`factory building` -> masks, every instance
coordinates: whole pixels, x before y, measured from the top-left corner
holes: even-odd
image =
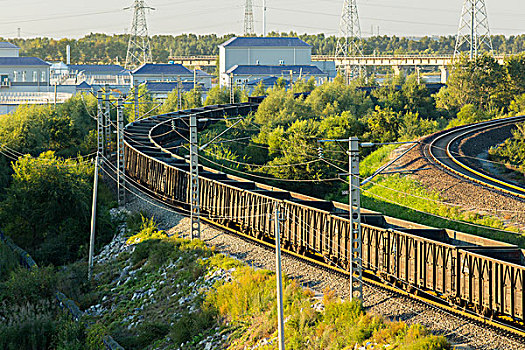
[[[253,81],[271,77],[283,77],[289,80],[291,75],[294,81],[300,78],[314,77],[319,84],[329,77],[329,73],[323,71],[312,62],[312,47],[301,39],[290,37],[234,37],[219,46],[219,54],[220,86],[228,86],[232,83],[249,84]]]
[[[8,42],[0,42],[0,92],[35,92],[48,91],[49,83],[49,71],[50,65],[39,58],[33,57],[19,57],[19,52],[20,48]]]

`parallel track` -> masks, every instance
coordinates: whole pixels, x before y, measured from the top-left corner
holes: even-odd
[[[443,132],[433,139],[428,146],[428,157],[440,166],[455,175],[481,185],[503,193],[525,199],[525,187],[506,181],[482,170],[473,167],[467,164],[464,159],[455,149],[461,140],[465,139],[471,135],[482,131],[516,124],[525,121],[525,116],[516,117],[501,119],[459,127]]]

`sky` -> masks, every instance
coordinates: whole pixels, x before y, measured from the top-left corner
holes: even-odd
[[[18,36],[18,27],[22,38],[31,37],[78,38],[90,33],[127,34],[131,24],[132,12],[123,8],[131,5],[134,0],[67,0],[0,0],[0,36],[10,38]],[[405,36],[443,35],[456,34],[463,0],[357,0],[361,26],[363,37],[373,34]],[[215,33],[219,35],[231,33],[242,35],[245,0],[146,0],[147,4],[156,9],[148,11],[147,16],[148,27],[150,35],[191,33],[202,34]],[[267,30],[284,32],[337,34],[338,30],[343,0],[267,0]],[[486,0],[489,22],[492,34],[515,35],[525,33],[525,0]],[[262,0],[252,0],[254,5],[255,29],[258,34],[262,33]]]

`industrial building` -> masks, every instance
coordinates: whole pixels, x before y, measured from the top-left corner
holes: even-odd
[[[48,91],[49,85],[49,77],[50,65],[39,58],[33,57],[19,57],[19,49],[17,46],[7,42],[0,42],[0,92],[37,92]]]
[[[300,78],[308,78],[313,76],[319,83],[331,77],[329,72],[325,72],[312,62],[312,46],[298,38],[290,37],[234,37],[219,46],[219,60],[220,86],[228,86],[232,83],[237,84],[249,84],[253,81],[271,77],[283,77],[295,81]]]

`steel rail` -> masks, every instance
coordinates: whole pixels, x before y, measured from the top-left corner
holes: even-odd
[[[428,153],[430,157],[436,164],[457,176],[478,184],[506,194],[525,199],[525,188],[509,182],[487,173],[480,169],[475,168],[461,160],[461,156],[457,157],[451,149],[452,145],[471,134],[483,131],[514,124],[525,121],[525,116],[515,117],[500,119],[454,128],[443,133],[434,138],[428,146]]]
[[[525,333],[521,327],[516,328],[511,324],[504,324],[499,322],[499,320],[491,320],[470,310],[466,309],[461,310],[449,302],[428,291],[416,290],[420,296],[415,296],[394,286],[389,286],[387,282],[380,282],[378,277],[372,271],[372,275],[377,277],[365,280],[367,282],[406,295],[437,307],[443,308],[450,312],[467,317],[478,322],[490,325],[504,331],[521,337],[525,337]],[[181,158],[164,148],[162,142],[157,142],[153,130],[174,120],[179,119],[183,119],[192,113],[199,114],[210,110],[197,109],[190,111],[184,111],[181,113],[172,113],[162,116],[170,118],[168,119],[151,117],[147,119],[147,125],[134,124],[140,128],[143,135],[152,145],[157,147],[159,152],[171,158]],[[314,255],[307,256],[291,251],[287,251],[289,254],[305,260],[341,273],[349,274],[348,272],[333,265],[322,261],[322,257]],[[266,241],[251,236],[221,224],[211,218],[207,218],[204,214],[202,220],[231,232],[232,231],[260,244]],[[133,136],[127,135],[125,143],[127,147],[142,155],[142,156],[158,162],[163,163],[161,159],[156,159],[157,155],[147,154],[151,151],[143,151],[136,148],[133,144]],[[215,106],[217,110],[222,109],[223,114],[226,109],[241,107],[240,105],[225,105],[221,106]],[[151,190],[164,204],[170,205],[161,194]],[[413,286],[406,281],[398,280],[399,284],[411,287]],[[473,129],[481,124],[472,126],[463,127],[462,131]],[[178,168],[175,165],[165,164],[169,168]],[[245,179],[234,176],[230,176],[230,178],[235,178],[241,181]],[[521,120],[514,118],[513,123]],[[296,204],[293,205],[306,206],[306,204]],[[216,180],[209,180],[212,182],[221,182]],[[243,192],[249,192],[249,190],[239,190]],[[133,122],[127,126],[132,127]],[[509,124],[509,119],[504,121]],[[268,198],[274,200],[276,198],[269,197]],[[496,122],[485,122],[494,124]],[[406,233],[399,232],[401,235]],[[245,107],[250,104],[244,104]],[[171,206],[178,206],[171,204]]]

